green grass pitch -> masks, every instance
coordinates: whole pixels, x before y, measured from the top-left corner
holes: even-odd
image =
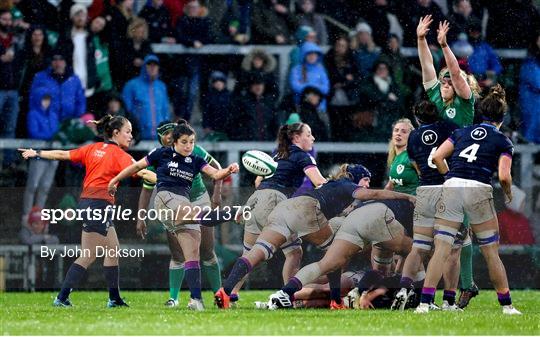
[[[204,292],[204,298],[207,308],[206,312],[194,312],[186,310],[187,292],[181,291],[181,305],[176,308],[166,308],[163,304],[167,297],[167,292],[122,292],[131,308],[105,309],[107,296],[106,292],[74,292],[71,297],[76,307],[70,308],[52,308],[53,293],[2,293],[0,315],[1,327],[0,334],[5,335],[536,335],[540,334],[540,291],[512,291],[514,305],[523,312],[523,316],[503,316],[499,307],[493,290],[483,290],[478,298],[474,298],[467,310],[461,313],[441,312],[431,312],[427,315],[416,315],[411,311],[401,313],[384,310],[366,311],[353,310],[333,311],[323,309],[270,311],[253,309],[253,301],[265,300],[272,291],[245,291],[241,293],[241,306],[233,310],[222,311],[214,308],[211,292]]]

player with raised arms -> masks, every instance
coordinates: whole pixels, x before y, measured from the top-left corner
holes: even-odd
[[[248,255],[252,249],[263,229],[268,223],[268,216],[279,203],[289,198],[302,185],[305,175],[309,178],[313,185],[317,187],[326,182],[319,170],[315,160],[308,152],[312,150],[315,139],[308,124],[300,122],[281,126],[278,132],[277,140],[278,146],[273,157],[277,164],[276,172],[269,178],[257,177],[255,182],[256,190],[248,199],[245,206],[252,216],[248,219],[240,219],[240,223],[244,223],[243,256]],[[299,268],[302,255],[301,240],[291,235],[283,244],[279,245],[285,256],[285,262],[283,268],[283,279],[285,283]],[[228,295],[221,288],[215,295],[216,304],[222,308],[228,308],[229,301],[221,300],[228,297],[234,302],[238,300],[238,293],[243,283],[241,280]]]
[[[436,210],[436,201],[440,198],[444,177],[438,171],[431,158],[438,146],[448,138],[457,127],[454,123],[439,119],[436,105],[429,101],[421,101],[415,105],[413,112],[420,127],[412,131],[409,137],[407,150],[411,163],[419,173],[420,183],[416,191],[417,200],[414,213],[413,242],[412,250],[407,256],[404,263],[400,285],[401,290],[397,294],[391,308],[395,310],[404,310],[409,295],[415,293],[411,287],[419,269],[423,271],[423,260],[432,250],[434,218]],[[451,257],[447,262],[447,271],[444,278],[445,282],[445,289],[442,310],[457,310],[455,303],[455,293],[460,272],[457,268],[459,256],[459,249],[453,249]]]
[[[201,268],[201,272],[207,279],[213,292],[216,292],[221,286],[221,272],[216,254],[214,250],[214,228],[205,226],[201,226],[201,243],[200,248]],[[179,292],[184,276],[184,264],[185,260],[181,248],[175,235],[169,231],[166,231],[167,239],[171,255],[169,266],[169,299],[165,302],[165,306],[172,307],[178,306],[178,298]],[[194,207],[198,206],[204,209],[219,207],[221,200],[221,180],[214,180],[214,187],[211,199],[209,195],[202,179],[202,175],[200,173],[194,177],[190,193],[190,201]],[[169,121],[165,121],[160,124],[157,129],[157,138],[160,144],[165,147],[170,147],[173,143],[172,133],[177,124],[187,124],[185,120],[181,119],[176,123]],[[147,209],[151,201],[152,193],[155,188],[154,182],[144,180],[139,199],[138,209]],[[203,148],[196,144],[192,153],[203,158],[213,167],[217,169],[221,169],[221,165]],[[138,219],[137,224],[137,234],[144,239],[146,234],[146,224],[144,219]],[[148,169],[154,171],[154,168],[148,166]]]
[[[457,59],[448,45],[446,37],[450,27],[448,21],[440,22],[437,32],[437,39],[442,51],[447,67],[440,70],[438,78],[433,64],[433,59],[426,38],[432,19],[431,14],[421,18],[417,28],[417,43],[419,59],[421,64],[423,85],[429,98],[437,107],[440,118],[450,121],[460,127],[472,125],[474,120],[474,109],[475,101],[479,96],[480,88],[474,76],[468,75],[460,69]],[[472,244],[465,244],[461,251],[461,290],[459,305],[462,309],[467,306],[471,298],[478,294],[478,289],[473,280],[472,259]],[[466,219],[465,224],[468,228],[468,223]]]
[[[227,168],[218,170],[210,166],[203,158],[193,154],[195,143],[195,132],[191,126],[184,123],[176,126],[172,133],[173,145],[169,147],[156,148],[145,157],[125,169],[112,179],[108,187],[110,195],[116,192],[115,183],[149,166],[153,166],[157,174],[157,193],[155,198],[154,207],[158,212],[160,222],[171,232],[175,234],[186,261],[184,265],[185,275],[190,291],[189,309],[199,311],[204,310],[201,293],[201,285],[199,255],[201,236],[199,224],[214,226],[216,219],[209,213],[201,215],[201,210],[191,204],[189,199],[193,180],[200,171],[215,180],[221,180],[234,173],[238,172],[238,163],[231,163]]]
[[[481,102],[478,109],[484,122],[457,130],[437,149],[433,156],[433,162],[441,174],[445,174],[447,179],[443,185],[443,190],[435,218],[434,252],[428,266],[420,303],[415,312],[420,313],[427,313],[443,271],[443,266],[450,253],[457,232],[466,215],[470,219],[471,227],[477,238],[488,268],[490,277],[498,296],[499,303],[502,307],[503,314],[513,315],[521,313],[512,306],[506,271],[498,253],[499,237],[498,223],[493,201],[491,181],[493,173],[497,171],[502,188],[508,202],[512,199],[511,185],[512,181],[511,170],[512,159],[514,147],[511,141],[499,131],[507,107],[504,89],[499,84],[490,89],[489,93]],[[444,161],[449,157],[449,165]]]
[[[70,151],[58,150],[46,150],[19,149],[25,159],[36,158],[43,160],[63,160],[81,164],[85,167],[86,171],[83,183],[83,188],[77,208],[81,210],[90,209],[90,212],[80,212],[83,218],[83,227],[81,237],[81,250],[86,253],[78,257],[69,268],[61,287],[60,291],[54,300],[53,305],[57,307],[72,307],[69,297],[71,290],[77,287],[84,278],[89,267],[95,261],[98,247],[119,248],[119,241],[111,217],[107,215],[108,210],[114,205],[115,199],[107,192],[107,187],[114,176],[134,162],[133,158],[125,151],[133,140],[131,123],[124,117],[107,115],[98,121],[93,121],[103,134],[105,141],[87,145]],[[128,306],[120,296],[119,287],[119,257],[108,254],[104,256],[103,268],[109,291],[108,307]],[[148,170],[140,171],[138,175],[149,180],[155,180],[155,175]],[[92,217],[97,211],[102,215],[98,218]]]
[[[332,243],[334,236],[334,232],[328,220],[339,214],[355,200],[364,200],[388,198],[399,198],[408,199],[412,197],[401,193],[383,190],[372,190],[362,187],[369,184],[369,172],[363,165],[343,165],[338,175],[317,189],[307,192],[303,195],[285,200],[278,204],[268,217],[268,224],[264,229],[250,252],[238,259],[224,284],[222,301],[226,303],[234,286],[257,265],[261,262],[272,258],[276,249],[292,237],[296,236],[306,240],[322,250],[326,250]],[[338,274],[330,278],[331,288],[339,288],[341,270]]]

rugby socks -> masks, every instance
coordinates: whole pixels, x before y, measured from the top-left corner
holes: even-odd
[[[501,306],[512,305],[512,302],[509,289],[506,292],[502,293],[497,292],[497,294],[498,300]]]
[[[239,295],[236,293],[231,293],[229,298],[230,300],[230,302],[237,302],[239,299]]]
[[[342,304],[341,295],[341,269],[339,269],[335,271],[328,274],[329,283],[330,289],[330,299],[334,301],[338,304]]]
[[[184,265],[185,275],[191,295],[191,298],[200,300],[202,298],[201,293],[201,271],[199,261],[186,261]]]
[[[407,277],[402,277],[400,281],[399,288],[403,288],[408,289],[410,288],[413,282],[413,280],[411,278]]]
[[[72,288],[76,287],[81,281],[85,276],[87,270],[79,264],[73,263],[70,267],[66,275],[60,291],[57,297],[60,301],[64,301],[68,298]]]
[[[103,268],[109,291],[109,299],[114,301],[115,300],[121,300],[119,290],[119,266],[104,266]]]
[[[244,276],[251,272],[252,266],[250,262],[244,257],[239,257],[235,263],[228,277],[225,281],[223,285],[224,290],[227,295],[231,295],[231,293],[236,284],[241,281]]]
[[[170,298],[176,300],[178,300],[179,293],[184,277],[184,266],[185,265],[181,264],[179,266],[169,267],[169,288]]]
[[[443,301],[447,301],[450,306],[454,305],[455,303],[456,292],[452,290],[444,290],[443,295]]]
[[[469,289],[474,286],[473,277],[473,271],[472,262],[473,248],[472,244],[463,246],[461,250],[460,263],[461,264],[460,271],[461,289]]]
[[[421,303],[431,304],[434,300],[436,289],[437,288],[432,288],[424,287],[422,290],[421,299]]]
[[[208,261],[202,261],[201,271],[205,276],[209,283],[211,288],[214,293],[218,291],[222,287],[221,280],[221,272],[219,264],[215,256],[212,260]]]
[[[301,281],[297,278],[293,276],[281,290],[287,294],[288,294],[291,301],[294,301],[294,293],[302,289],[303,286]]]

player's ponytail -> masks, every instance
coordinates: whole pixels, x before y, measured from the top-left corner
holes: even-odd
[[[173,141],[175,142],[179,139],[184,135],[190,136],[196,134],[195,131],[191,125],[184,119],[180,118],[176,123],[177,123],[176,127],[174,128],[172,136],[173,136]]]
[[[92,123],[96,125],[99,134],[103,136],[107,140],[111,140],[113,136],[115,130],[120,130],[126,122],[129,122],[128,119],[122,116],[114,116],[107,114],[98,121],[94,120],[89,121],[88,123]]]
[[[299,122],[288,125],[286,124],[281,126],[278,132],[277,139],[278,144],[277,153],[277,158],[282,159],[287,159],[289,156],[289,147],[293,144],[292,140],[296,134],[301,134],[303,131],[304,123]]]
[[[507,109],[506,94],[504,89],[499,83],[491,88],[489,92],[485,98],[480,102],[478,109],[481,116],[484,121],[500,123],[503,119],[505,113]]]
[[[352,180],[352,175],[347,171],[349,164],[343,164],[339,166],[339,170],[334,174],[330,175],[330,180],[338,180],[343,178],[347,178]]]

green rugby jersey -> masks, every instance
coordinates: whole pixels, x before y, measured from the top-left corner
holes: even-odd
[[[390,181],[394,184],[394,191],[400,192],[412,195],[416,195],[416,189],[419,184],[419,179],[417,173],[415,169],[410,162],[409,157],[407,151],[403,151],[403,152],[396,156],[390,167],[389,176]]]
[[[426,90],[426,92],[431,102],[432,102],[436,105],[439,112],[439,117],[449,121],[461,127],[472,125],[474,118],[474,106],[475,100],[474,95],[471,91],[471,98],[467,99],[463,99],[457,95],[450,104],[445,105],[440,90],[441,84],[438,80],[436,84],[431,88]]]

